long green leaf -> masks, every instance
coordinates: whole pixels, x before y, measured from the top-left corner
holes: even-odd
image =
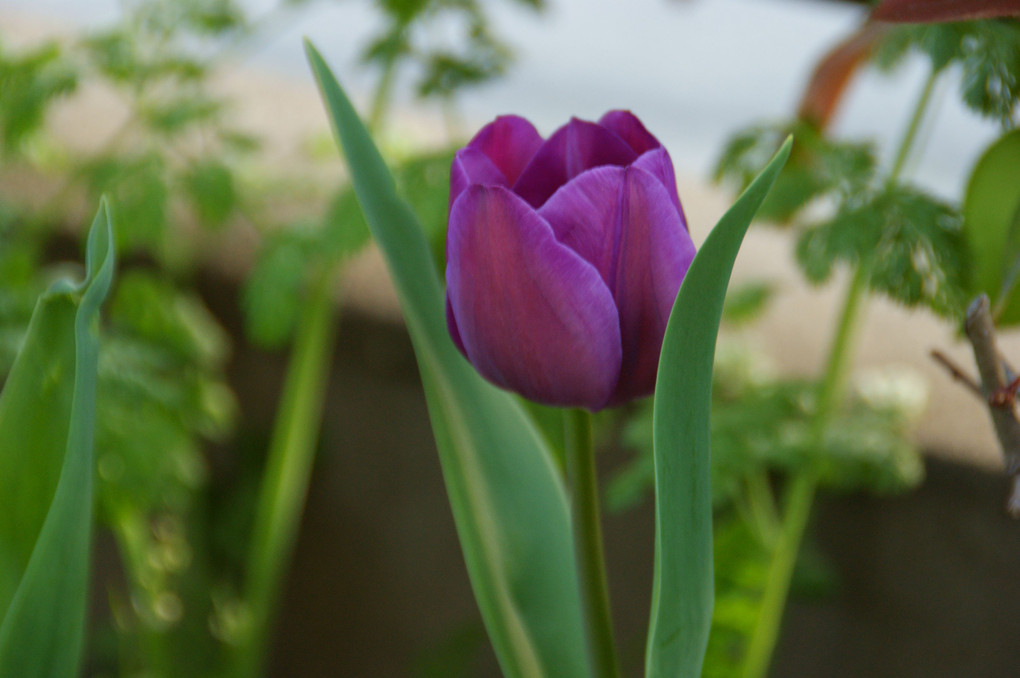
[[[503,671],[508,676],[547,676],[561,678],[589,675],[566,493],[540,436],[513,398],[482,380],[453,346],[445,325],[443,292],[424,235],[410,209],[398,198],[391,175],[342,89],[317,51],[306,44],[309,59],[338,139],[350,166],[354,188],[373,235],[386,258],[399,295],[418,360],[451,506],[476,598]]]
[[[968,182],[963,208],[964,223],[963,230],[971,261],[969,269],[969,293],[974,296],[985,292],[993,301],[999,326],[1020,324],[1020,298],[1016,285],[1017,266],[1020,259],[1020,239],[1017,232],[1017,218],[1020,213],[1020,183],[1017,179],[1020,165],[1020,130],[1013,130],[999,138],[985,151],[975,167]]]
[[[0,589],[0,610],[6,610],[0,628],[0,678],[70,677],[77,673],[84,628],[93,498],[93,440],[98,348],[97,315],[111,284],[114,266],[111,222],[104,200],[93,223],[88,239],[86,278],[78,287],[66,281],[58,282],[38,300],[27,334],[0,397],[0,495],[4,504],[0,517],[0,552],[4,553],[5,588]]]
[[[646,651],[646,676],[650,678],[696,678],[701,672],[713,610],[712,511],[710,479],[709,424],[713,360],[722,307],[732,267],[747,228],[789,156],[793,141],[789,138],[777,154],[720,220],[693,261],[675,301],[665,335],[658,370],[653,419],[656,513],[655,562],[651,618]]]

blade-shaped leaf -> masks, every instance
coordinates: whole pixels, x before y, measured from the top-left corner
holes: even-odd
[[[418,360],[448,492],[466,563],[478,604],[504,673],[509,676],[548,676],[557,678],[589,675],[566,494],[542,439],[514,399],[481,379],[455,348],[446,330],[443,293],[425,238],[411,210],[398,198],[391,175],[352,106],[319,53],[309,44],[306,49],[337,137],[350,166],[353,185],[370,228],[387,261],[398,292]]]
[[[651,616],[646,653],[647,678],[694,678],[700,676],[713,609],[712,512],[710,477],[709,425],[712,371],[716,339],[727,285],[734,261],[747,228],[789,156],[793,141],[789,137],[777,154],[720,220],[697,254],[683,282],[667,326],[658,370],[653,419],[656,519],[655,562]]]
[[[104,200],[93,223],[88,239],[86,279],[77,287],[64,280],[54,285],[38,301],[24,342],[0,396],[0,494],[5,505],[0,517],[0,551],[10,556],[4,563],[7,587],[0,589],[0,610],[6,610],[0,629],[0,676],[71,676],[76,675],[84,628],[93,497],[93,439],[98,347],[96,316],[112,282],[113,267],[112,227]],[[8,586],[16,580],[16,590]]]
[[[984,292],[993,300],[997,324],[1003,326],[1020,324],[1020,298],[1016,293],[1015,281],[1010,281],[1020,252],[1020,238],[1013,232],[1015,220],[1020,209],[1020,184],[1017,180],[1020,163],[1020,130],[1014,130],[1000,137],[982,156],[975,167],[969,180],[963,206],[963,233],[971,260],[969,268],[969,292],[975,296]]]

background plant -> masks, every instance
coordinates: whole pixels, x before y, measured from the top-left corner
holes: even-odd
[[[833,575],[810,547],[801,548],[816,490],[902,492],[922,481],[923,467],[909,434],[924,406],[924,387],[908,374],[849,374],[861,312],[872,295],[882,295],[906,307],[923,308],[959,327],[968,300],[981,291],[993,295],[1003,325],[1012,322],[1015,253],[1009,224],[1016,209],[1012,192],[1002,188],[991,198],[992,185],[1007,187],[1005,164],[1019,157],[1005,149],[1015,136],[1017,89],[1020,76],[1020,22],[998,18],[933,24],[883,24],[869,21],[822,58],[809,82],[797,116],[789,121],[757,124],[734,135],[720,155],[715,178],[744,187],[790,132],[798,144],[758,216],[790,231],[802,276],[813,285],[827,283],[839,268],[849,277],[824,372],[815,379],[790,379],[774,374],[739,329],[763,310],[775,292],[766,281],[733,291],[728,300],[729,340],[721,347],[716,365],[712,422],[717,602],[704,676],[766,676],[790,588],[808,596],[822,594],[834,585]],[[931,114],[931,96],[936,81],[951,71],[959,75],[961,100],[976,114],[999,121],[1004,134],[974,171],[968,190],[954,205],[908,183],[905,170],[918,151],[918,130]],[[909,52],[926,56],[930,71],[889,167],[881,170],[873,143],[833,138],[826,129],[854,72],[870,63],[882,70],[895,69]],[[638,500],[649,484],[651,471],[646,409],[625,427],[625,440],[641,453],[609,488],[610,501],[623,508]],[[917,16],[912,21],[956,18]]]
[[[350,188],[299,186],[264,166],[259,138],[233,124],[236,103],[220,93],[213,81],[223,65],[268,40],[305,2],[282,2],[262,17],[249,18],[232,0],[134,0],[123,3],[121,20],[105,28],[15,51],[0,37],[0,147],[5,165],[41,174],[50,193],[37,203],[5,196],[0,204],[0,370],[10,369],[36,299],[51,275],[45,264],[72,245],[74,205],[107,194],[118,219],[117,248],[127,260],[112,295],[99,360],[97,452],[99,518],[116,539],[127,581],[108,590],[114,625],[97,631],[91,670],[189,676],[197,664],[237,676],[259,672],[279,582],[287,563],[316,444],[323,390],[336,323],[334,293],[344,263],[367,243],[367,231]],[[242,299],[249,340],[273,350],[293,342],[291,366],[265,462],[244,463],[229,495],[211,500],[206,447],[231,437],[239,412],[225,376],[231,341],[195,290],[204,244],[253,227],[263,238]],[[478,2],[376,2],[385,21],[381,34],[367,38],[363,62],[379,76],[372,121],[383,126],[399,71],[418,72],[417,94],[451,109],[457,92],[502,74],[512,61],[510,51],[489,28],[487,14]],[[89,87],[112,89],[126,111],[122,125],[86,152],[65,149],[45,125],[51,107]],[[434,251],[441,254],[450,153],[404,154],[397,178],[435,237]],[[438,24],[454,21],[465,28],[453,37]],[[302,204],[281,219],[278,204]]]

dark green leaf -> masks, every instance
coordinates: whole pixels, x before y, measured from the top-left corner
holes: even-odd
[[[695,678],[700,675],[711,621],[713,601],[712,555],[712,506],[709,447],[713,360],[725,293],[734,261],[747,229],[789,156],[793,140],[788,138],[775,157],[722,217],[694,259],[677,296],[665,334],[658,371],[653,420],[656,496],[656,540],[651,619],[646,649],[646,677]]]
[[[809,281],[820,283],[828,279],[836,262],[862,262],[870,271],[870,287],[909,307],[923,305],[941,315],[952,317],[961,316],[965,299],[963,287],[964,255],[960,217],[952,208],[916,190],[904,187],[891,187],[845,204],[833,218],[804,232],[797,245],[797,259]]]
[[[389,264],[418,359],[455,522],[478,604],[504,674],[511,676],[551,676],[567,678],[590,675],[584,632],[566,494],[544,441],[511,396],[486,383],[459,354],[446,329],[443,294],[425,237],[410,209],[397,197],[394,181],[362,123],[318,52],[307,44],[308,55],[337,136],[350,166],[354,187],[373,234]]]
[[[0,676],[75,676],[84,635],[93,498],[93,449],[98,347],[98,312],[111,284],[114,264],[112,228],[105,202],[93,222],[88,241],[86,280],[76,286],[66,281],[57,282],[40,300],[29,328],[27,339],[0,396],[0,496],[5,497],[5,512],[0,518],[0,568],[5,578],[0,585],[0,609],[5,611],[0,628]]]
[[[1020,255],[1020,242],[1012,236],[1017,213],[1020,209],[1020,184],[1018,172],[1020,165],[1020,131],[1013,131],[1001,137],[986,150],[972,172],[968,184],[963,207],[963,233],[971,258],[968,273],[968,289],[971,297],[985,292],[994,302],[996,321],[1002,325],[1014,325],[1020,322],[1020,300],[1017,295],[1015,283],[1008,280]]]

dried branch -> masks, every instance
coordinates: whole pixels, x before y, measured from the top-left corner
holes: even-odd
[[[1007,508],[1014,517],[1020,517],[1020,421],[1016,419],[1014,398],[1002,396],[1009,385],[1005,367],[997,348],[993,321],[991,316],[989,299],[986,295],[982,295],[973,301],[967,311],[965,323],[965,331],[972,345],[982,384],[981,390],[986,399],[987,404],[1005,460],[1007,472],[1014,477],[1012,493],[1008,501]]]
[[[945,354],[934,348],[930,354],[932,358],[946,369],[954,379],[960,382],[964,385],[975,395],[982,400],[986,400],[986,397],[982,390],[980,385],[968,374]]]

